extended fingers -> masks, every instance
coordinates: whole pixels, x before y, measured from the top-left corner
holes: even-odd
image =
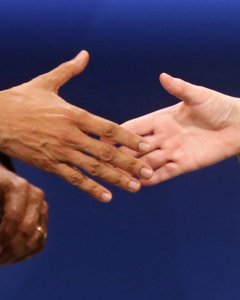
[[[94,115],[87,112],[79,111],[79,114],[77,113],[78,120],[77,121],[79,128],[84,132],[96,135],[102,138],[105,138],[116,143],[127,147],[133,150],[138,151],[145,153],[150,151],[150,145],[141,137],[123,128],[119,125],[115,123],[110,121]]]
[[[77,151],[71,151],[68,156],[71,157],[71,160],[74,161],[76,166],[81,169],[85,171],[92,176],[98,177],[99,178],[110,184],[117,186],[130,192],[137,192],[140,188],[140,182],[136,179],[131,176],[127,173],[117,168],[112,167],[111,165],[103,161],[101,161]],[[69,164],[71,162],[67,161],[65,162]]]
[[[86,136],[82,145],[79,143],[78,150],[90,154],[95,157],[101,162],[107,163],[119,168],[137,177],[147,179],[151,178],[152,174],[152,169],[146,164],[126,153],[125,153],[112,145]],[[103,163],[100,165],[104,167]]]

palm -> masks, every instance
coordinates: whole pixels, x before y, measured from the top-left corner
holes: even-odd
[[[155,172],[153,178],[149,181],[144,181],[145,186],[158,183],[184,173],[208,166],[236,154],[238,150],[236,143],[236,133],[238,126],[238,118],[239,114],[237,101],[233,98],[204,88],[193,86],[178,80],[173,84],[169,85],[169,80],[174,80],[168,77],[162,79],[162,83],[169,92],[182,100],[179,104],[157,111],[153,113],[125,123],[126,128],[131,129],[136,132],[145,136],[152,145],[152,152],[142,157],[144,161],[151,165]]]
[[[184,103],[180,103],[173,108],[169,108],[163,112],[160,111],[156,113],[156,118],[158,118],[158,125],[153,134],[159,137],[158,149],[165,151],[164,159],[169,162],[175,162],[178,166],[180,173],[204,167],[226,158],[234,154],[228,147],[229,142],[235,133],[229,125],[216,127],[217,118],[211,111],[211,104],[208,110],[207,106],[199,105],[196,107],[190,107]]]

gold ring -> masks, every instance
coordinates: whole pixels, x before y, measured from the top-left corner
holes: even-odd
[[[38,225],[36,229],[39,233],[41,233],[42,236],[45,240],[47,237],[47,231],[46,233],[42,226]]]

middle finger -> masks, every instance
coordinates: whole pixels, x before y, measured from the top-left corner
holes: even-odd
[[[108,163],[130,173],[131,174],[142,179],[150,179],[153,173],[151,168],[145,163],[133,157],[128,154],[123,152],[117,148],[112,145],[96,139],[85,136],[84,141],[80,141],[77,145],[76,149],[91,155],[95,157],[101,161]]]
[[[68,155],[69,159],[64,161],[64,162],[68,163],[75,162],[75,166],[80,168],[89,173],[90,175],[95,176],[111,184],[115,185],[131,192],[136,192],[140,187],[140,182],[136,179],[132,177],[128,174],[109,165],[94,158],[77,151],[69,151]]]

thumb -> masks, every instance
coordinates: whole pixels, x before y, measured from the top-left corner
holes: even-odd
[[[160,81],[165,90],[172,95],[185,102],[191,105],[199,104],[200,103],[206,100],[211,96],[213,91],[209,89],[199,86],[194,85],[180,79],[176,78],[173,77],[163,72],[160,76]]]
[[[71,60],[60,65],[56,68],[49,72],[43,75],[44,80],[45,79],[46,83],[48,86],[48,88],[58,91],[60,87],[61,87],[70,80],[70,79],[83,72],[88,64],[89,60],[89,53],[83,49],[76,57]]]

